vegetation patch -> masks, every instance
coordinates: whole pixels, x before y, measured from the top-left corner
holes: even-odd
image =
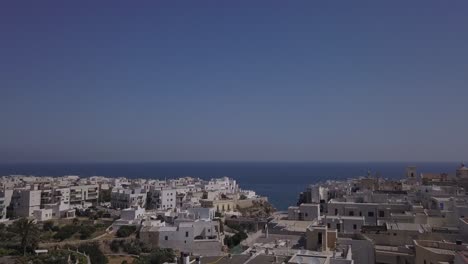
[[[173,250],[171,249],[155,249],[149,254],[150,255],[142,256],[134,261],[134,264],[162,264],[166,262],[170,263],[174,263],[175,254]]]
[[[117,234],[116,232],[117,237],[124,238],[122,237],[127,237],[134,233],[136,230],[137,229],[136,226],[131,225],[129,226],[122,226],[118,229]]]
[[[91,263],[100,263],[104,264],[108,263],[108,259],[107,258],[100,249],[98,243],[87,243],[85,244],[81,244],[78,248],[79,251],[84,253],[88,255],[91,261]]]

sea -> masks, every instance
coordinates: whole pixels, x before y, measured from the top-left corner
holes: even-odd
[[[216,178],[226,176],[236,179],[242,189],[254,190],[261,195],[267,196],[272,204],[279,210],[286,210],[288,206],[296,204],[299,193],[305,190],[308,185],[329,180],[339,180],[367,175],[369,171],[373,175],[377,174],[382,178],[399,179],[404,177],[405,169],[408,165],[417,166],[418,173],[423,172],[440,173],[445,172],[453,175],[459,163],[453,162],[152,162],[150,163],[23,163],[0,164],[0,175],[25,175],[48,176],[78,175],[83,177],[94,176],[166,179],[188,176],[205,179]]]

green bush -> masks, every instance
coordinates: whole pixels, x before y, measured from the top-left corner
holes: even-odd
[[[80,233],[80,239],[86,239],[90,238],[92,234],[96,231],[96,227],[92,226],[91,226],[85,225],[87,226],[81,226],[79,233]]]
[[[54,239],[58,239],[62,241],[71,237],[80,230],[80,227],[75,225],[64,225],[66,226],[61,227],[58,232],[54,235]]]
[[[174,251],[171,249],[156,249],[152,251],[150,255],[142,256],[134,261],[134,264],[161,264],[167,262],[171,263],[174,261],[175,255]]]
[[[14,255],[18,254],[18,251],[14,249],[2,248],[0,246],[0,257],[5,256]]]
[[[43,223],[43,230],[46,231],[52,231],[52,230],[54,226],[54,225],[53,221],[47,221]]]
[[[116,253],[118,253],[120,248],[120,241],[116,240],[113,240],[110,245],[111,252],[112,251]]]
[[[108,259],[107,258],[102,252],[99,247],[99,243],[89,243],[85,244],[81,244],[78,249],[79,251],[84,253],[88,255],[91,261],[91,263],[100,263],[104,264],[108,263]]]
[[[116,234],[117,236],[121,238],[130,236],[130,235],[136,231],[136,226],[121,226],[118,230]]]
[[[140,243],[136,241],[132,241],[123,244],[123,250],[129,254],[136,255],[138,255],[142,253],[142,249]]]
[[[224,244],[228,246],[230,248],[232,248],[240,244],[240,242],[248,237],[248,236],[245,232],[241,231],[237,231],[239,232],[232,236],[226,236],[224,239]]]
[[[129,254],[138,255],[142,253],[148,253],[152,252],[152,250],[150,246],[136,239],[131,239],[133,240],[113,240],[110,244],[109,246],[111,250],[112,251],[116,253],[120,251],[120,249]]]

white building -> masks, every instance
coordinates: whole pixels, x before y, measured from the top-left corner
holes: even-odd
[[[117,220],[112,224],[114,228],[118,229],[122,226],[127,225],[134,225],[139,226],[144,218],[146,213],[145,209],[138,206],[134,207],[128,208],[122,210],[121,213],[121,218]]]
[[[152,191],[151,196],[151,200],[152,208],[159,210],[161,210],[172,209],[177,207],[177,189],[163,189],[161,190],[156,190]]]
[[[147,194],[145,190],[141,188],[126,189],[118,188],[114,188],[111,193],[111,206],[114,208],[119,208],[123,209],[138,206],[145,208],[146,204]]]
[[[195,208],[191,208],[187,209],[187,211],[190,217],[195,220],[199,219],[208,220],[212,220],[215,216],[215,212],[217,211],[213,208],[208,208],[199,207]]]
[[[222,253],[222,238],[220,234],[219,225],[219,221],[207,221],[197,220],[199,221],[183,222],[177,223],[173,226],[144,226],[140,232],[140,240],[145,243],[157,248],[169,248],[183,252],[207,256],[218,255]]]
[[[204,190],[207,191],[214,191],[218,190],[223,192],[224,193],[236,193],[239,191],[239,187],[236,181],[236,180],[228,178],[229,177],[225,177],[217,179],[212,179],[205,184],[204,186]]]
[[[7,209],[10,205],[13,193],[13,190],[11,190],[5,189],[7,190],[0,191],[0,221],[5,220],[6,220],[7,213]]]
[[[299,206],[290,206],[288,209],[288,220],[310,221],[312,221],[316,219],[320,220],[320,205],[318,204],[310,204],[304,203]]]
[[[39,210],[34,210],[33,215],[34,218],[38,221],[45,221],[49,220],[53,218],[53,213],[52,209],[37,209]]]
[[[133,207],[125,209],[121,211],[121,218],[122,220],[131,221],[144,218],[145,213],[145,209],[138,206],[137,207]]]
[[[17,217],[32,217],[34,211],[40,209],[41,201],[41,190],[17,189],[13,191],[11,203],[13,210],[13,215]]]
[[[323,218],[322,219],[323,223],[327,225],[327,228],[331,229],[335,229],[340,233],[360,233],[362,225],[363,226],[365,222],[365,221],[363,216],[359,217],[360,216],[327,216]]]
[[[99,195],[99,186],[95,184],[91,185],[87,185],[71,186],[70,189],[70,207],[73,208],[86,208],[91,206],[97,203]]]

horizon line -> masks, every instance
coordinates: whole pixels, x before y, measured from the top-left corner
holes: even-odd
[[[5,161],[0,161],[0,165],[29,164],[138,164],[161,163],[408,163],[409,166],[412,163],[462,163],[465,161],[441,160],[436,161],[426,160],[415,161],[405,160],[386,160],[352,161],[313,160],[296,160],[292,161],[284,160],[252,160],[248,161],[242,160],[223,160],[219,161],[213,160],[212,161],[208,160],[197,161],[191,160],[176,161],[172,160],[168,160],[166,161]]]

